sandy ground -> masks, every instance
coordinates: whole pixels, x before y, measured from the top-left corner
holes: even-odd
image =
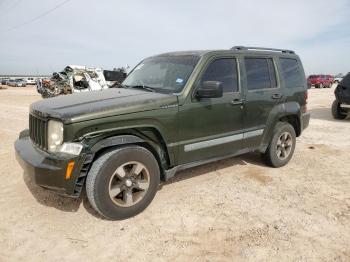
[[[27,127],[28,104],[40,99],[33,87],[21,88],[10,88],[0,91],[0,261],[123,261],[128,260],[141,261],[346,261],[350,260],[350,120],[334,121],[330,114],[330,106],[334,96],[333,89],[309,90],[309,107],[312,117],[311,125],[298,140],[295,155],[288,165],[280,169],[273,169],[263,165],[257,154],[250,154],[203,166],[179,173],[177,177],[162,187],[149,207],[141,214],[131,219],[118,222],[107,221],[98,216],[90,206],[85,195],[78,200],[64,198],[34,186],[26,178],[15,159],[13,144],[20,130]]]

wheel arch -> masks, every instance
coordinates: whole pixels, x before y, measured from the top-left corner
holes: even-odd
[[[292,125],[295,131],[297,137],[299,137],[301,134],[301,128],[300,117],[298,115],[294,114],[289,114],[284,116],[279,119],[280,122],[286,122]]]
[[[153,154],[157,161],[159,165],[161,172],[161,179],[162,179],[164,171],[168,169],[173,163],[173,158],[159,130],[153,127],[143,127],[145,128],[130,129],[124,130],[117,133],[105,134],[100,137],[94,139],[90,148],[90,152],[91,156],[89,160],[90,163],[94,162],[96,159],[107,152],[123,146],[133,145],[137,145],[145,148]]]
[[[271,111],[267,121],[266,129],[263,136],[260,148],[260,152],[264,153],[266,150],[270,142],[273,135],[274,129],[278,122],[286,122],[292,125],[295,131],[297,137],[301,135],[301,127],[300,118],[301,114],[300,107],[299,103],[295,102],[288,102],[282,104],[276,105]]]

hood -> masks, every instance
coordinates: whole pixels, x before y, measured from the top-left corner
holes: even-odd
[[[30,108],[31,113],[43,117],[47,117],[61,119],[64,123],[68,123],[84,121],[92,119],[130,113],[153,110],[168,107],[166,106],[177,104],[177,96],[158,93],[135,89],[117,88],[105,89],[107,90],[78,93],[46,99],[32,104]]]

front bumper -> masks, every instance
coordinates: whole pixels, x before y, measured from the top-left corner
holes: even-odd
[[[35,184],[60,194],[72,197],[79,197],[81,190],[77,190],[77,182],[80,175],[80,171],[85,159],[84,153],[80,156],[72,156],[65,154],[56,155],[47,153],[36,148],[31,142],[26,130],[21,132],[19,139],[16,140],[15,145],[16,156],[17,160],[23,169],[25,174],[28,175]],[[70,161],[75,161],[73,170],[70,179],[65,178],[67,166]]]
[[[301,116],[301,129],[302,131],[306,129],[309,125],[311,114],[309,113],[303,113]]]

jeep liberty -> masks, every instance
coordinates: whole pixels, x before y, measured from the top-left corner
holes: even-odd
[[[47,99],[31,104],[29,118],[29,129],[23,130],[15,144],[17,158],[25,172],[37,185],[67,196],[79,197],[84,187],[91,205],[101,215],[112,220],[129,218],[143,211],[153,199],[161,182],[170,179],[179,170],[253,151],[260,152],[264,162],[273,167],[285,166],[292,157],[296,144],[296,139],[309,124],[310,115],[307,111],[307,85],[302,63],[294,51],[278,49],[238,46],[227,50],[193,51],[167,53],[144,59],[132,70],[120,87]]]

